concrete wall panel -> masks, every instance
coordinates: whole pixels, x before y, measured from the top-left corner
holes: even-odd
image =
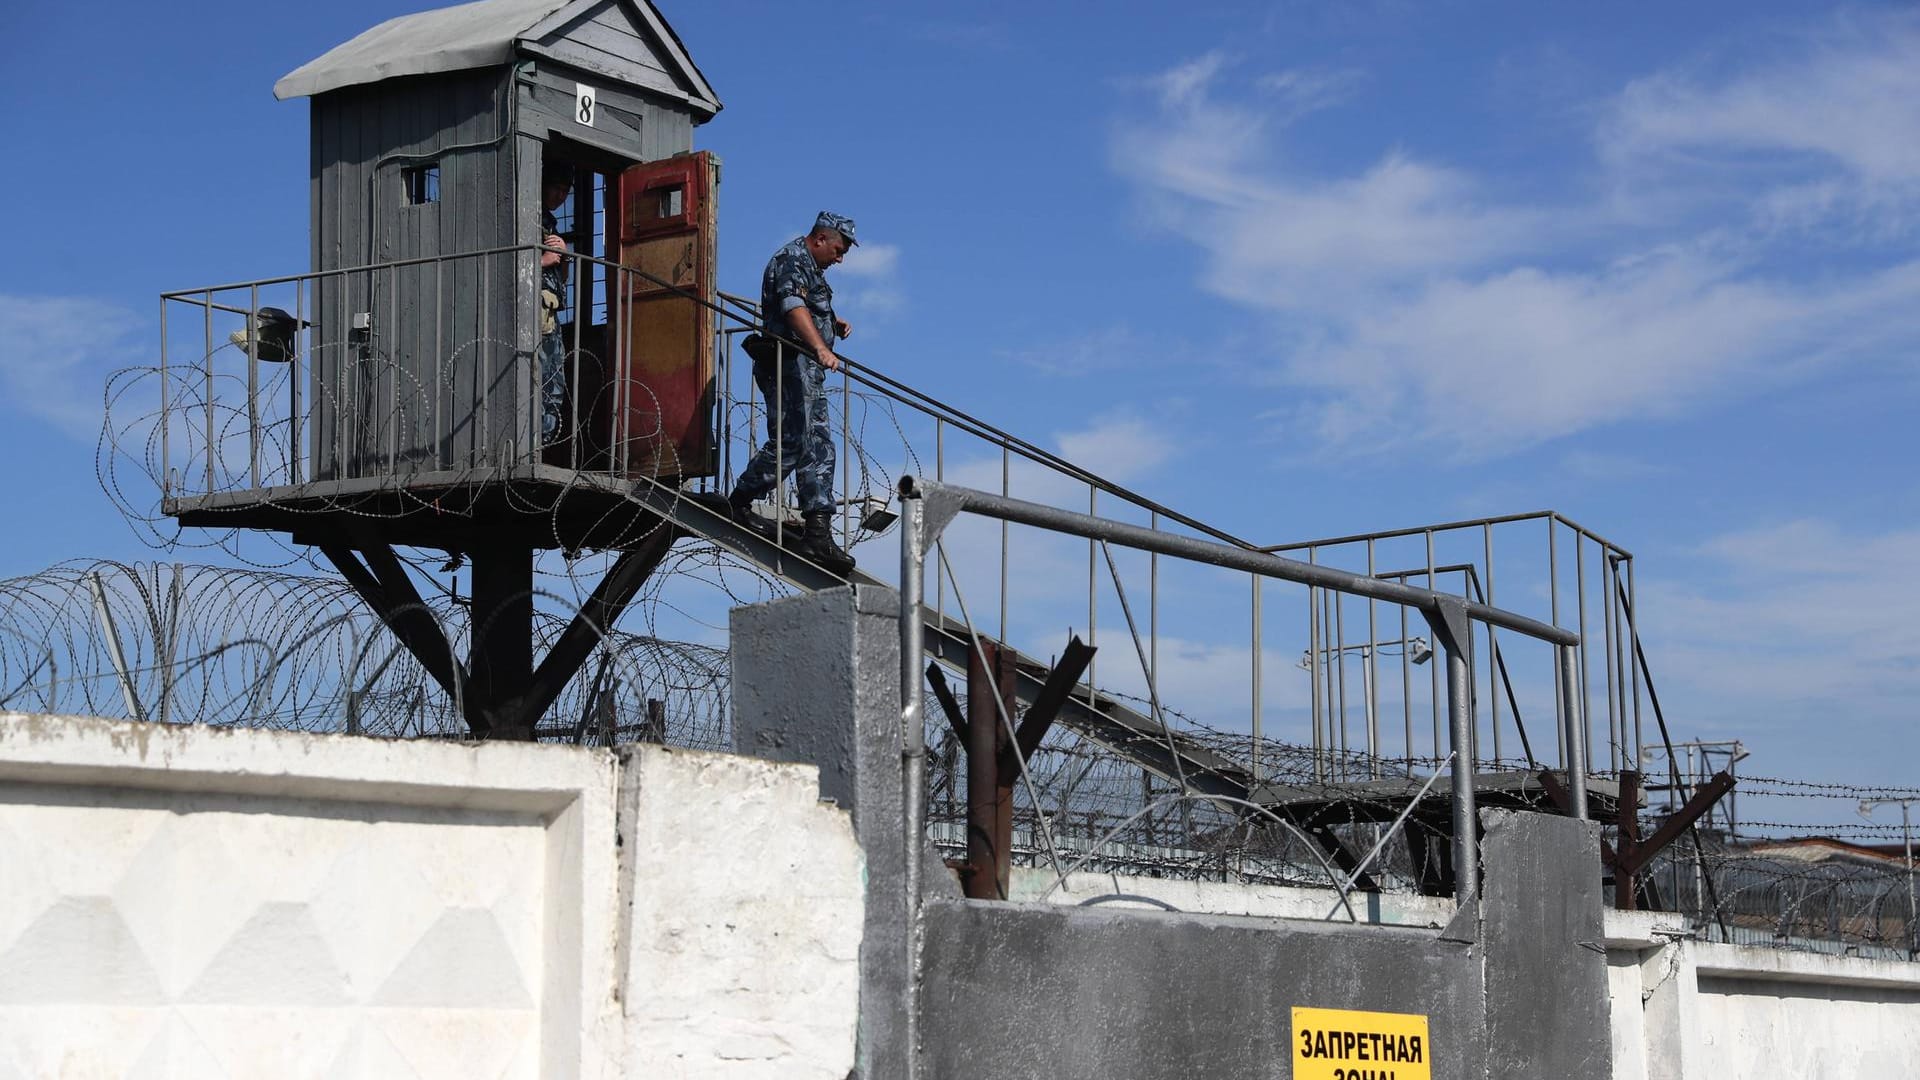
[[[1490,810],[1482,812],[1484,880],[1481,907],[1486,966],[1489,1077],[1549,1076],[1571,1080],[1606,1078],[1611,1064],[1606,953],[1603,937],[1598,826],[1553,815]]]
[[[1479,1078],[1485,1049],[1480,970],[1466,945],[1436,940],[1433,934],[1405,929],[939,899],[927,906],[926,1075],[1103,1080],[1149,1080],[1202,1077],[1283,1078],[1291,1075],[1292,1006],[1428,1014],[1434,1078]]]
[[[464,747],[15,715],[0,718],[0,960],[0,1077],[518,1076],[597,1076],[604,1063],[605,987],[611,978],[612,760],[536,747]]]
[[[843,1080],[854,1063],[863,905],[863,860],[846,813],[819,802],[815,770],[727,755],[641,747],[624,755],[621,836],[630,928],[622,1000],[626,1018],[626,1061],[630,1076]]]

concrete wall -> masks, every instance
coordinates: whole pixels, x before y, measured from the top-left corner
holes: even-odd
[[[639,746],[623,752],[510,744],[467,746],[1,714],[0,726],[0,1077],[374,1077],[691,1077],[897,1080],[906,1027],[900,767],[889,594],[847,590],[768,605],[735,622],[741,738],[801,764]],[[1702,944],[1679,916],[1602,912],[1593,829],[1554,816],[1486,813],[1483,902],[1463,910],[1429,898],[1356,896],[1352,919],[1332,892],[1079,876],[1039,902],[977,903],[952,896],[950,876],[928,872],[920,1021],[926,1077],[1291,1077],[1295,1006],[1424,1015],[1435,1077],[1835,1077],[1920,1075],[1920,966]],[[1046,889],[1034,873],[1015,879],[1030,901]]]
[[[1154,892],[1227,905],[1231,889],[1132,881],[1112,895],[1163,910],[941,900],[927,908],[926,1056],[931,1075],[1084,1077],[1117,1080],[1187,1077],[1291,1077],[1297,1007],[1421,1015],[1428,1023],[1431,1075],[1439,1079],[1496,1076],[1603,1077],[1609,1065],[1605,960],[1599,944],[1598,836],[1590,826],[1546,816],[1490,812],[1485,815],[1485,906],[1461,912],[1440,929],[1353,922],[1327,892],[1309,906],[1301,889],[1288,896],[1248,896],[1257,905],[1294,904],[1331,913],[1314,918],[1259,918],[1170,912]]]
[[[623,917],[627,923],[623,991],[625,1076],[844,1079],[853,1063],[859,1006],[859,956],[863,937],[864,863],[846,813],[819,801],[814,770],[719,754],[642,749],[628,758],[622,776]]]
[[[9,714],[0,716],[0,1068],[1,1078],[508,1077],[801,1077],[842,1080],[853,1063],[863,863],[846,813],[820,803],[813,769],[646,746],[623,752],[507,744],[465,746]]]
[[[1838,1080],[1869,1076],[1920,1076],[1920,964],[1698,942],[1688,920],[1677,915],[1606,913],[1614,1074],[1617,1080],[1671,1080],[1691,1078]]]

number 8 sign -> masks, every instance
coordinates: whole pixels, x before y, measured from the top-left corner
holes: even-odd
[[[590,127],[594,126],[596,103],[595,89],[584,84],[576,84],[575,119],[579,124]]]

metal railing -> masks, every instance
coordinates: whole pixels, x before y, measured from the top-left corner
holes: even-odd
[[[1477,889],[1477,825],[1472,762],[1477,760],[1466,654],[1475,624],[1517,632],[1554,648],[1562,693],[1557,716],[1565,755],[1559,764],[1567,773],[1574,815],[1584,817],[1587,811],[1584,723],[1576,685],[1578,634],[1526,616],[1449,594],[1251,550],[1166,533],[967,488],[908,478],[900,483],[905,522],[901,535],[902,657],[901,700],[911,759],[908,776],[924,782],[925,726],[922,716],[925,649],[921,631],[925,559],[956,516],[964,512],[1090,540],[1110,555],[1112,545],[1245,573],[1256,580],[1271,579],[1396,605],[1424,617],[1445,658],[1451,787],[1456,894],[1464,903]],[[1127,609],[1127,617],[1156,720],[1162,718],[1158,678]],[[951,580],[971,638],[980,638],[943,553],[935,553]],[[924,812],[920,793],[909,793],[908,807]],[[1209,798],[1183,790],[1182,796]]]
[[[1578,632],[1577,687],[1587,714],[1607,721],[1590,725],[1589,737],[1600,736],[1605,745],[1584,748],[1592,767],[1610,772],[1636,768],[1646,745],[1642,714],[1647,679],[1637,652],[1632,553],[1556,511],[1539,511],[1266,546],[1260,549],[1393,581],[1414,582],[1492,605],[1497,582],[1506,601],[1533,608],[1537,618]],[[1415,708],[1418,650],[1403,612],[1383,628],[1377,603],[1318,590],[1306,603],[1308,649],[1301,658],[1311,677],[1313,746],[1334,752],[1362,746],[1370,759],[1390,755],[1394,732],[1381,730],[1393,705],[1400,705],[1400,747],[1409,759],[1421,755]],[[1495,625],[1486,625],[1475,638],[1472,708],[1490,746],[1489,760],[1535,762],[1537,749]],[[1442,742],[1438,670],[1431,671],[1431,755],[1438,756]],[[1381,655],[1398,659],[1393,665],[1376,662]],[[1350,666],[1360,667],[1357,687]]]
[[[146,444],[165,494],[257,492],[264,500],[311,490],[316,477],[392,480],[543,463],[630,479],[637,440],[611,431],[612,454],[597,455],[577,438],[555,451],[540,449],[536,298],[505,289],[518,325],[480,338],[456,334],[454,313],[447,296],[464,281],[491,295],[498,280],[533,281],[539,248],[515,247],[166,293],[162,311],[186,305],[201,342],[196,362],[180,363],[162,348],[160,430]],[[1279,749],[1310,745],[1315,779],[1334,782],[1416,774],[1435,765],[1451,742],[1440,730],[1446,696],[1437,664],[1419,680],[1409,607],[1378,611],[1382,594],[1345,588],[1355,575],[1391,591],[1413,580],[1493,611],[1493,532],[1547,518],[1551,562],[1555,535],[1573,531],[1571,564],[1580,574],[1576,684],[1592,716],[1605,699],[1611,755],[1638,748],[1639,661],[1620,657],[1632,625],[1628,605],[1589,598],[1588,555],[1606,560],[1593,579],[1631,584],[1631,556],[1558,515],[1527,515],[1279,546],[1337,574],[1342,588],[1310,584],[1304,594],[1269,598],[1262,574],[1229,589],[1146,552],[1139,631],[1147,671],[1213,645],[1247,674],[1240,704],[1173,702],[1202,724],[1243,734],[1252,778],[1267,779]],[[884,530],[865,511],[892,493],[891,467],[1031,502],[1085,506],[1087,518],[1258,554],[1255,545],[1149,498],[843,354],[843,380],[828,392],[841,452],[834,482],[840,543],[856,550]],[[1064,550],[1068,534],[1021,540],[1004,520],[982,520],[943,537],[935,550],[995,579],[992,602],[978,612],[981,628],[1010,643],[1065,624],[1083,626],[1089,646],[1133,619],[1115,556],[1091,539],[1080,556]],[[1528,764],[1543,754],[1519,720],[1557,708],[1564,694],[1559,666],[1534,663],[1527,638],[1501,642],[1496,623],[1478,623],[1463,652],[1475,769],[1513,764],[1508,735],[1517,733]],[[733,349],[740,336],[759,329],[754,302],[722,292],[711,299],[682,293],[714,314],[713,443],[717,476],[697,485],[722,487],[765,435],[780,438],[782,385],[767,403]],[[606,396],[626,403],[645,386],[626,361],[634,344],[617,319],[611,332],[578,318],[562,324],[568,340],[570,432],[601,411]],[[593,311],[597,297],[628,295],[636,285],[673,286],[634,268],[569,252],[569,311]],[[277,302],[297,324],[287,363],[262,361],[249,314]],[[1121,692],[1163,691],[1109,655],[1091,661],[1085,683]],[[1301,626],[1306,677],[1288,677],[1270,645],[1285,626]],[[1526,597],[1504,538],[1498,579],[1503,597]],[[1546,590],[1553,603],[1534,621],[1553,627],[1563,622],[1559,564]],[[939,622],[952,616],[949,577],[937,576],[929,605]],[[401,310],[431,311],[402,342],[395,323]],[[1479,530],[1486,559],[1453,550],[1457,539]],[[772,495],[775,534],[787,527],[785,486]],[[1421,548],[1417,558],[1392,553],[1403,537]],[[372,325],[356,338],[353,315],[368,310]],[[1431,737],[1414,729],[1418,713],[1432,714]],[[459,429],[483,434],[452,446],[446,436]],[[1164,593],[1177,594],[1185,611],[1164,612]],[[1236,644],[1219,629],[1246,618]],[[1389,657],[1402,669],[1397,687],[1385,671]],[[1587,607],[1606,612],[1596,637]],[[1084,589],[1067,561],[1083,559]],[[1401,738],[1392,738],[1390,713],[1400,713]]]
[[[647,393],[628,361],[631,335],[620,319],[597,326],[570,313],[603,310],[605,295],[626,296],[652,276],[605,260],[568,252],[568,281],[559,327],[569,392],[562,445],[556,453],[541,447],[540,291],[517,284],[537,280],[540,247],[510,246],[162,293],[158,409],[153,419],[147,464],[166,497],[259,492],[282,496],[326,480],[406,480],[423,474],[511,468],[542,463],[627,476],[650,445],[642,414],[618,405]],[[144,418],[113,427],[135,437],[149,434]],[[269,309],[285,316],[276,328]]]

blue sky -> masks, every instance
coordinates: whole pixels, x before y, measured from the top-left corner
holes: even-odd
[[[836,275],[855,334],[847,353],[1228,530],[1268,542],[1553,507],[1633,551],[1651,660],[1679,737],[1748,739],[1758,775],[1913,785],[1920,740],[1920,479],[1914,468],[1920,383],[1920,19],[1909,5],[1354,3],[807,5],[666,3],[662,6],[727,106],[696,140],[724,157],[722,284],[750,292],[762,259],[825,206],[858,218],[864,245]],[[14,57],[0,72],[0,134],[15,151],[0,180],[19,244],[0,274],[0,451],[17,464],[8,493],[33,519],[0,546],[0,575],[80,556],[154,559],[99,492],[93,459],[106,372],[153,361],[159,291],[306,269],[307,106],[271,98],[274,79],[342,40],[413,5],[346,0],[330,5],[204,3],[189,18],[148,4],[10,5],[0,17]]]

